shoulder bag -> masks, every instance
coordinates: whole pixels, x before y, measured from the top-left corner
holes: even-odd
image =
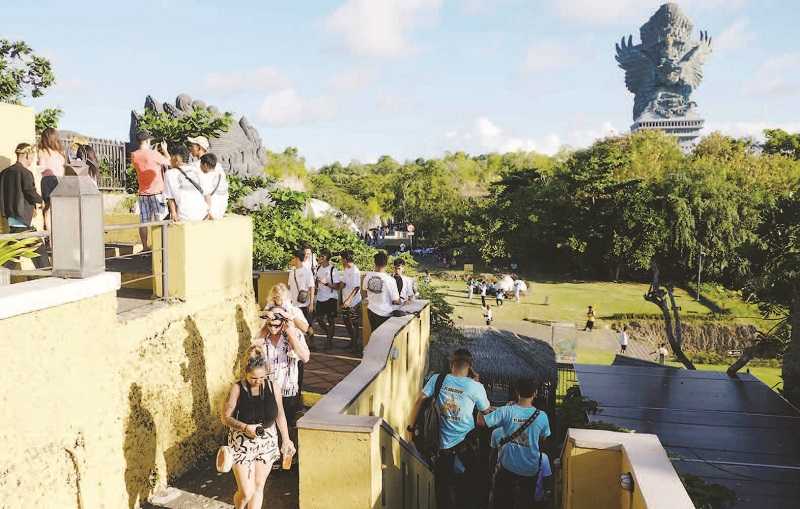
[[[297,298],[297,304],[306,304],[309,298],[309,294],[307,290],[299,288],[299,285],[296,274],[297,269],[295,268],[293,271],[293,276],[296,287],[298,291]]]

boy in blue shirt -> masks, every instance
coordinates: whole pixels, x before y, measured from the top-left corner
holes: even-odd
[[[541,452],[540,445],[542,440],[551,434],[547,414],[541,411],[522,433],[502,446],[498,454],[499,468],[495,477],[495,482],[493,490],[495,508],[533,507],[537,476],[540,468],[547,477],[549,473],[549,459]],[[536,385],[533,380],[523,379],[515,384],[518,397],[515,404],[504,406],[485,416],[479,416],[479,424],[496,428],[492,436],[492,446],[497,447],[500,440],[511,435],[526,423],[538,410],[532,405],[536,392]]]
[[[450,374],[434,375],[428,380],[412,410],[409,422],[414,423],[423,400],[433,395],[438,377],[445,376],[436,404],[440,413],[440,451],[434,464],[437,504],[437,509],[467,509],[476,505],[478,497],[475,492],[476,483],[472,478],[476,467],[477,455],[477,435],[471,432],[476,428],[472,411],[476,408],[483,413],[489,413],[490,406],[485,389],[476,379],[478,375],[472,370],[473,360],[471,353],[465,349],[458,349],[452,354]],[[409,426],[409,442],[415,429]]]

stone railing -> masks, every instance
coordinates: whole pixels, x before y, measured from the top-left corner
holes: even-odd
[[[569,509],[693,509],[695,508],[657,436],[649,434],[623,433],[597,430],[569,429],[562,454],[562,508]]]
[[[392,318],[372,333],[372,338],[365,350],[362,362],[342,381],[327,394],[298,422],[300,459],[300,506],[304,509],[337,507],[343,509],[434,507],[433,475],[431,471],[412,446],[399,437],[409,424],[408,417],[427,371],[427,356],[430,338],[430,307],[427,301],[416,301],[403,308],[414,314]]]

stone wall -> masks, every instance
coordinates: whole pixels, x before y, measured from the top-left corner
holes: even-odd
[[[724,354],[729,350],[741,349],[755,342],[756,327],[750,325],[726,324],[717,322],[706,322],[701,324],[689,323],[682,323],[683,345],[684,351],[713,352]],[[647,341],[654,346],[661,342],[667,342],[666,334],[663,320],[634,320],[627,323],[630,329],[632,337]]]

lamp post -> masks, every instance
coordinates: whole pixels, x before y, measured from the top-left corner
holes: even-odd
[[[91,177],[65,176],[60,179],[58,185],[51,195],[51,234],[53,275],[57,277],[85,278],[105,271],[105,257],[102,196]]]
[[[703,257],[704,253],[701,247],[698,256],[698,264],[697,287],[697,300],[699,303],[701,295],[700,291],[701,283],[701,276]]]

